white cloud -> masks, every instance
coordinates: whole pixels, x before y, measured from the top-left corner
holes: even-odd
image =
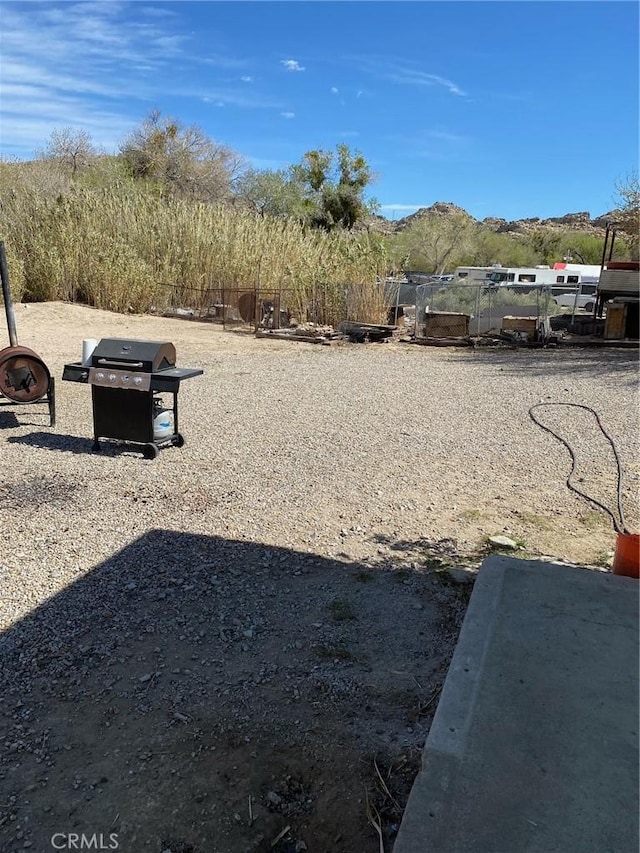
[[[450,93],[460,96],[466,97],[466,93],[455,83],[447,79],[437,75],[424,75],[437,84],[446,87]]]
[[[466,98],[466,93],[454,82],[447,79],[441,76],[406,67],[404,68],[398,68],[390,72],[386,75],[389,80],[404,85],[433,86],[441,86],[445,88],[452,94]]]
[[[336,87],[331,87],[331,90],[330,90],[332,94],[336,94],[336,96],[339,92],[339,89]]]
[[[244,83],[206,85],[203,75],[193,74],[189,83],[182,83],[175,73],[176,68],[241,68],[247,61],[214,53],[199,56],[188,50],[190,35],[180,33],[180,16],[172,11],[136,3],[102,2],[71,2],[63,4],[19,3],[2,5],[2,32],[0,121],[2,125],[1,150],[26,157],[32,155],[34,148],[43,145],[53,129],[67,126],[86,129],[99,144],[118,143],[151,107],[169,97],[208,98],[210,103],[252,109],[282,109],[282,102],[258,95],[252,96]]]
[[[238,92],[232,89],[219,88],[215,89],[208,87],[202,91],[189,87],[177,87],[172,89],[171,94],[177,97],[191,98],[198,97],[207,102],[214,102],[243,109],[268,109],[280,108],[284,105],[280,102],[257,95],[247,94],[247,90],[243,86],[243,91]]]
[[[305,67],[301,66],[297,60],[293,59],[289,59],[285,60],[281,60],[281,64],[284,66],[287,71],[292,72],[301,72],[305,70]]]
[[[44,146],[54,130],[63,126],[87,131],[95,144],[109,151],[115,151],[121,141],[132,129],[133,122],[115,113],[103,112],[96,112],[92,114],[83,114],[79,120],[78,109],[71,109],[66,113],[58,113],[54,116],[43,114],[39,117],[5,114],[2,119],[3,153],[23,157],[26,148],[31,154]]]
[[[253,82],[253,77],[246,75],[240,78],[242,82],[249,83]]]
[[[291,119],[295,118],[295,113],[293,112],[281,112],[280,115],[285,118],[287,119]]]
[[[423,204],[386,204],[380,205],[379,210],[397,211],[410,211],[417,210],[421,208],[425,208],[429,206],[429,205],[425,203]]]
[[[457,83],[441,75],[425,71],[418,67],[416,62],[412,62],[402,57],[396,57],[382,56],[378,57],[370,56],[352,56],[352,61],[358,65],[360,69],[376,77],[389,80],[401,85],[407,85],[431,87],[438,86],[445,88],[450,94],[466,98],[467,94]]]

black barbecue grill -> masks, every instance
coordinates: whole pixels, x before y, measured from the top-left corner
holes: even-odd
[[[156,457],[160,447],[171,445],[181,447],[185,440],[178,430],[178,393],[181,381],[203,374],[203,369],[175,367],[176,351],[173,343],[127,339],[105,338],[100,341],[91,356],[89,364],[73,363],[64,365],[63,380],[90,384],[92,389],[94,432],[94,450],[100,451],[99,438],[119,440],[143,445],[144,457],[152,459]],[[164,431],[159,438],[154,426],[154,421],[160,408],[156,394],[169,393],[173,394],[172,427],[168,434]]]

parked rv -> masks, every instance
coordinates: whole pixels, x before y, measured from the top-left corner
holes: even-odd
[[[581,284],[597,284],[600,268],[593,265],[556,264],[553,268],[543,265],[530,268],[508,268],[497,265],[486,267],[458,267],[454,274],[454,283],[480,284],[490,288],[516,286],[523,291],[528,286],[549,286],[553,294],[574,291]]]

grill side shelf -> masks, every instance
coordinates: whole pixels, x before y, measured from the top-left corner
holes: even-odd
[[[81,362],[64,364],[62,380],[77,382],[87,384],[89,377],[89,368],[84,366]]]
[[[194,368],[182,368],[174,367],[169,369],[165,369],[161,371],[157,371],[154,375],[156,377],[165,377],[169,379],[174,379],[183,380],[204,374],[204,369]]]
[[[177,393],[178,392],[181,381],[204,374],[204,370],[196,368],[171,368],[151,374],[151,381],[150,386],[152,391]]]

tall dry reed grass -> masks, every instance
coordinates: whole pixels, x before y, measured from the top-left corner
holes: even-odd
[[[245,210],[163,198],[130,182],[99,188],[70,187],[50,194],[24,181],[16,181],[14,169],[9,187],[5,164],[0,164],[0,238],[5,241],[12,288],[15,300],[80,302],[108,310],[144,312],[163,309],[169,298],[169,282],[175,291],[209,288],[287,290],[297,316],[335,325],[344,319],[382,323],[386,310],[384,296],[377,281],[384,276],[387,260],[382,244],[368,235],[332,234],[306,229],[297,222],[264,218]]]

